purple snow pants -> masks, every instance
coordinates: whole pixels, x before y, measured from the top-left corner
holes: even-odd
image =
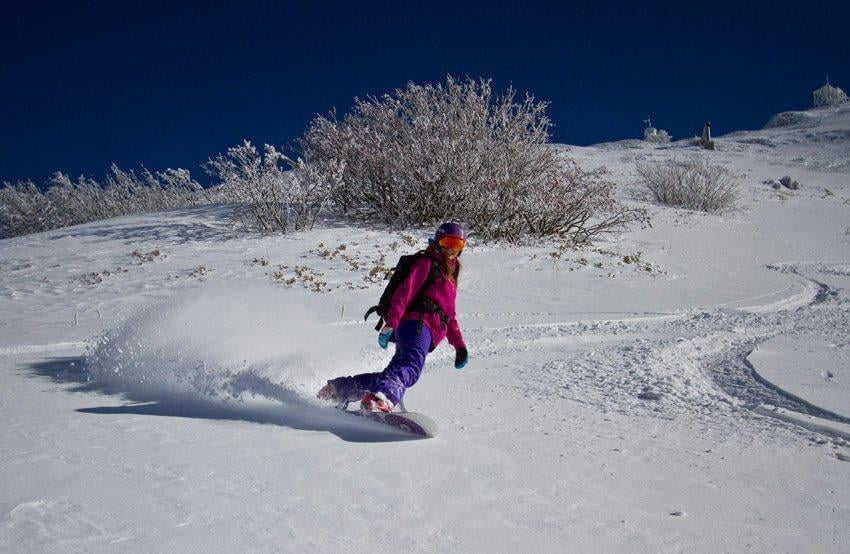
[[[421,374],[431,343],[431,335],[427,326],[422,325],[420,333],[419,320],[406,320],[395,330],[396,348],[393,358],[385,369],[378,373],[366,373],[348,377],[341,377],[331,380],[338,399],[350,402],[360,400],[367,392],[382,393],[394,406],[402,399],[406,390],[417,382]]]

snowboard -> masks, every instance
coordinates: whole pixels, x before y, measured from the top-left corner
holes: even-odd
[[[432,438],[436,436],[438,432],[438,426],[432,419],[423,414],[412,412],[365,412],[358,410],[342,410],[346,413],[366,419],[372,420],[407,433],[423,438]]]

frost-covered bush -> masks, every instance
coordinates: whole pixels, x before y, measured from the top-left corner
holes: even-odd
[[[562,160],[553,164],[529,180],[521,183],[505,183],[501,186],[484,187],[471,202],[466,218],[472,228],[484,239],[557,236],[577,245],[584,244],[597,235],[621,230],[633,223],[643,223],[647,221],[646,211],[625,207],[613,198],[615,184],[604,178],[606,170],[585,171],[572,160]]]
[[[0,238],[5,238],[44,231],[54,228],[57,218],[55,209],[46,196],[41,193],[36,185],[30,181],[13,184],[5,183],[0,190]]]
[[[138,173],[134,171],[125,172],[113,164],[103,184],[89,178],[79,177],[75,183],[65,174],[57,171],[41,188],[29,181],[14,184],[4,183],[0,191],[0,238],[16,236],[129,214],[150,212],[205,203],[206,199],[201,186],[191,178],[187,170],[179,169],[153,173],[144,168]]]
[[[124,206],[121,213],[147,213],[204,203],[205,199],[201,185],[191,179],[189,171],[184,169],[168,169],[162,172],[152,173],[144,168],[138,175],[133,171],[125,172],[113,164],[110,174],[106,176],[104,187],[107,203],[117,206]]]
[[[736,208],[739,198],[737,181],[731,172],[724,166],[712,163],[705,157],[691,157],[686,159],[672,158],[662,161],[642,163],[636,164],[637,173],[655,200],[663,204],[707,212],[725,212]]]
[[[799,183],[795,180],[793,180],[790,176],[786,175],[778,180],[781,185],[791,190],[798,190],[800,187]]]
[[[329,199],[333,189],[339,181],[343,164],[338,161],[308,163],[302,160],[293,161],[270,145],[265,145],[262,154],[247,140],[241,145],[229,148],[227,154],[218,156],[204,165],[207,172],[219,179],[221,184],[211,191],[217,201],[237,204],[236,215],[246,228],[262,232],[288,232],[312,227],[316,218]]]
[[[353,220],[413,226],[429,225],[446,220],[465,221],[482,238],[516,238],[526,235],[558,235],[584,240],[597,233],[612,230],[645,217],[642,212],[625,208],[612,200],[612,186],[602,180],[600,174],[580,170],[575,164],[561,160],[557,151],[548,144],[551,123],[545,112],[547,104],[527,95],[519,100],[511,87],[502,95],[493,95],[489,81],[467,79],[461,82],[449,77],[443,85],[408,85],[390,95],[357,99],[351,112],[340,121],[335,113],[315,119],[297,145],[306,164],[323,164],[341,169],[341,177],[332,194],[332,208]]]
[[[121,202],[115,202],[115,191],[106,192],[106,187],[93,180],[82,176],[77,179],[76,183],[71,181],[68,176],[60,172],[55,172],[47,182],[45,196],[56,209],[56,221],[52,228],[56,228],[93,221],[106,219],[122,213]],[[117,170],[117,166],[113,166],[112,171]]]

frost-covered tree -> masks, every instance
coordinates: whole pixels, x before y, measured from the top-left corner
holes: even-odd
[[[558,151],[548,144],[551,122],[545,112],[548,104],[528,94],[519,99],[512,87],[499,96],[494,94],[489,80],[456,80],[449,76],[444,84],[410,85],[383,96],[356,100],[351,112],[340,120],[335,113],[315,118],[297,146],[306,164],[323,164],[341,169],[341,178],[332,195],[334,210],[355,220],[412,226],[427,225],[450,219],[468,222],[476,233],[485,238],[517,238],[526,234],[543,235],[554,234],[586,241],[589,235],[614,229],[643,218],[642,212],[626,208],[612,200],[610,186],[599,186],[599,175],[584,172],[560,159]]]

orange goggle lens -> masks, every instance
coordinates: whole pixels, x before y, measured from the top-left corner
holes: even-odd
[[[461,238],[455,237],[448,236],[440,238],[438,243],[441,247],[449,249],[458,250],[462,250],[465,245],[465,240]]]

